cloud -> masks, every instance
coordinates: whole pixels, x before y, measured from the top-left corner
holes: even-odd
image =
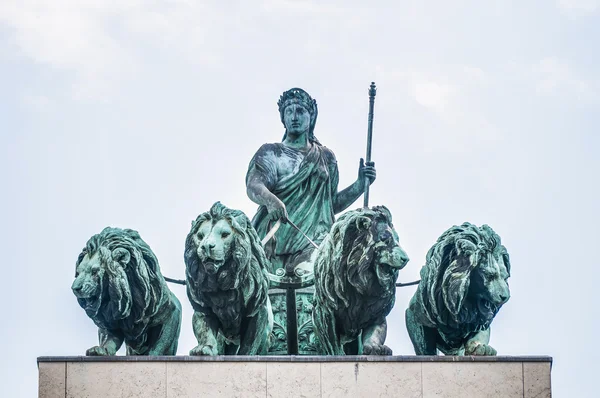
[[[453,89],[450,85],[431,81],[415,81],[413,84],[413,94],[417,103],[427,108],[431,108],[438,112],[442,112],[448,103],[449,96]]]
[[[134,76],[140,65],[144,45],[157,46],[186,56],[200,63],[213,63],[219,58],[215,56],[218,40],[211,40],[211,44],[207,45],[206,34],[213,26],[226,18],[226,14],[208,6],[182,0],[174,0],[164,3],[148,4],[139,0],[54,0],[50,2],[35,0],[10,0],[0,2],[0,23],[8,27],[9,37],[18,50],[17,56],[29,58],[39,65],[49,67],[58,72],[64,72],[70,82],[71,96],[77,99],[101,100],[112,95],[112,90],[129,77]]]
[[[271,12],[283,11],[297,15],[298,13],[303,14],[320,14],[339,15],[343,8],[337,6],[325,4],[319,2],[308,0],[265,0],[261,3],[264,10]]]
[[[430,64],[411,67],[388,68],[382,65],[376,66],[378,82],[382,82],[387,91],[398,93],[398,97],[389,97],[388,101],[395,99],[396,105],[386,105],[392,108],[400,108],[412,115],[404,121],[408,128],[417,128],[420,132],[418,139],[426,152],[461,153],[469,152],[479,145],[487,145],[500,139],[498,128],[488,119],[495,109],[490,109],[484,99],[489,97],[489,86],[494,84],[495,78],[478,66],[463,64]]]
[[[0,2],[0,21],[11,28],[12,38],[19,50],[20,55],[31,59],[38,64],[52,67],[56,70],[75,72],[73,84],[73,96],[81,98],[90,95],[101,97],[105,94],[105,81],[116,72],[118,66],[121,71],[128,62],[129,56],[115,38],[109,34],[102,23],[104,18],[112,12],[124,12],[127,8],[127,2],[113,4],[100,2],[88,1],[79,2],[64,0],[53,1],[52,4],[29,0]]]
[[[414,101],[420,105],[437,114],[440,119],[447,124],[460,124],[474,116],[468,116],[469,110],[475,108],[477,91],[487,83],[487,77],[484,71],[480,68],[468,65],[442,65],[430,70],[423,69],[412,70],[404,75],[408,81]]]
[[[12,47],[17,49],[16,56],[32,60],[40,67],[50,69],[54,75],[65,79],[67,95],[77,99],[98,101],[117,97],[114,93],[125,83],[138,77],[140,72],[151,68],[156,58],[182,60],[184,64],[210,68],[223,64],[230,58],[235,58],[235,49],[243,51],[253,47],[259,49],[263,39],[261,33],[267,31],[283,31],[292,35],[297,34],[303,50],[311,57],[324,53],[331,42],[352,44],[361,27],[367,23],[360,8],[314,1],[266,0],[257,3],[205,1],[175,0],[155,2],[144,2],[140,0],[55,0],[48,2],[37,0],[0,0],[0,24],[6,25]],[[312,27],[302,30],[289,27],[301,22]],[[240,49],[240,43],[250,37],[257,41]],[[354,32],[355,36],[339,33],[344,30]]]
[[[546,96],[557,95],[573,95],[581,100],[592,100],[597,97],[596,88],[594,82],[585,79],[579,76],[567,62],[556,57],[546,57],[533,66],[533,72],[537,78],[536,89],[538,94]]]
[[[557,0],[556,4],[560,11],[572,18],[575,18],[588,15],[593,13],[597,11],[600,7],[600,0]]]
[[[21,102],[26,106],[39,112],[47,112],[53,108],[53,103],[47,96],[36,94],[30,94],[29,93],[21,95]]]

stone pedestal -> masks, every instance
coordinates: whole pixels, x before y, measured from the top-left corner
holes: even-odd
[[[551,398],[551,384],[550,377],[552,361],[551,357],[454,357],[396,356],[384,357],[362,356],[328,357],[303,356],[289,357],[197,357],[179,356],[173,357],[39,357],[39,398],[58,398],[169,397],[415,397],[485,397]]]

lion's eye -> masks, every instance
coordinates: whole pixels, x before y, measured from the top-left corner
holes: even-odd
[[[202,233],[199,233],[197,236],[199,240],[203,240],[204,236]]]
[[[387,231],[383,233],[380,240],[388,245],[390,245],[394,243],[394,239],[392,235],[392,234]]]
[[[228,232],[222,232],[221,237],[224,239],[228,237],[229,235],[230,237],[230,233]]]
[[[491,280],[489,279],[494,279],[498,276],[495,273],[491,272],[485,272],[485,274],[484,274],[486,278],[486,279]]]
[[[92,275],[94,276],[98,274],[99,269],[97,268],[93,268],[91,271]]]

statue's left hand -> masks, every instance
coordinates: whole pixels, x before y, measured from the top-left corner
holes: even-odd
[[[370,185],[375,181],[376,177],[376,171],[374,162],[368,162],[367,161],[365,165],[364,159],[361,158],[360,160],[358,182],[364,186],[365,182],[368,179]]]

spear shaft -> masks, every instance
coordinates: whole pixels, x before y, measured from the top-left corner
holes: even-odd
[[[372,82],[369,89],[369,103],[368,126],[367,146],[366,159],[366,163],[371,162],[372,133],[373,128],[374,106],[374,102],[376,94],[376,86],[374,82]],[[364,193],[364,208],[368,208],[369,200],[369,189],[370,183],[367,178],[365,182]]]

